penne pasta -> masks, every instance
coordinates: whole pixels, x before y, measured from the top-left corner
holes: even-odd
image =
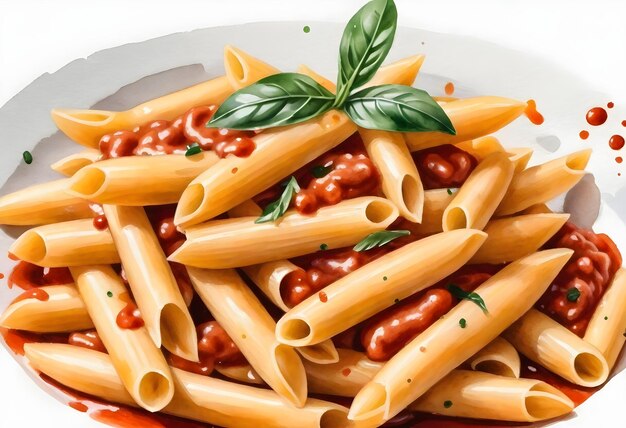
[[[9,305],[0,317],[0,326],[4,328],[22,330],[40,333],[73,332],[93,328],[93,323],[90,318],[82,298],[74,285],[56,285],[50,286],[38,287],[45,293],[46,301],[35,298],[20,300]]]
[[[130,207],[103,205],[110,230],[135,299],[142,313],[148,330],[154,342],[158,347],[162,345],[171,352],[185,359],[193,361],[198,361],[197,338],[194,324],[173,274],[150,223],[142,207]]]
[[[162,354],[152,341],[148,332],[144,327],[130,328],[121,328],[116,321],[120,314],[132,301],[123,283],[110,266],[95,266],[74,267],[69,268],[75,280],[76,285],[99,335],[109,354],[113,365],[126,389],[137,404],[150,411],[159,411],[171,401],[174,393],[174,382],[169,368]]]
[[[480,248],[469,262],[477,264],[483,263],[498,264],[512,261],[521,258],[537,251],[562,227],[569,218],[569,214],[528,214],[492,220],[487,225],[484,230],[488,235],[484,245]]]
[[[521,148],[513,148],[507,149],[507,153],[509,154],[509,158],[513,163],[515,167],[515,173],[517,174],[524,170],[527,166],[532,156],[534,151],[530,148],[523,147]]]
[[[69,178],[34,185],[0,197],[0,224],[25,226],[47,224],[92,217],[93,213],[87,201],[72,195],[67,192],[69,185]]]
[[[390,306],[398,299],[403,299],[433,284],[457,270],[471,257],[485,240],[486,235],[479,231],[466,229],[436,235],[416,241],[385,255],[336,281],[328,286],[319,294],[311,296],[287,312],[277,323],[276,335],[280,342],[293,346],[302,346],[314,344],[328,339]]]
[[[336,84],[327,78],[318,73],[314,70],[304,64],[300,64],[297,69],[297,73],[303,74],[311,78],[318,83],[331,92],[334,93],[336,92]]]
[[[195,290],[215,318],[229,335],[258,374],[274,391],[297,407],[303,407],[307,397],[307,384],[303,365],[295,350],[278,342],[274,334],[275,322],[266,310],[234,270],[210,270],[187,268]]]
[[[578,385],[589,387],[597,386],[605,382],[609,373],[609,367],[606,359],[600,351],[546,315],[533,308],[508,329],[503,336],[522,354],[556,374]]]
[[[261,79],[280,72],[281,71],[272,66],[249,54],[238,48],[228,44],[224,49],[224,65],[227,79],[231,86],[235,91],[251,85]]]
[[[57,267],[76,266],[92,264],[113,264],[121,262],[109,231],[96,229],[91,219],[84,219],[46,225],[33,228],[23,233],[12,245],[9,251],[21,260],[45,267]]]
[[[282,298],[281,291],[283,285],[283,281],[288,274],[297,270],[300,268],[288,260],[277,260],[255,265],[247,266],[242,268],[248,278],[277,306],[285,312],[290,309]]]
[[[443,213],[454,197],[454,192],[450,189],[433,189],[424,191],[424,205],[422,219],[421,223],[413,223],[405,225],[411,232],[414,236],[425,236],[444,231],[442,225]]]
[[[216,365],[215,368],[216,371],[223,376],[238,382],[254,385],[265,385],[265,383],[255,370],[248,364],[244,365],[230,366]]]
[[[472,370],[484,372],[507,377],[516,378],[520,377],[521,364],[519,355],[516,349],[507,341],[499,336],[468,360],[470,366]]]
[[[503,330],[526,312],[541,295],[572,255],[573,250],[555,249],[540,252],[511,263],[476,289],[475,293],[481,297],[488,311],[484,313],[478,305],[468,300],[462,301],[445,316],[437,321],[407,345],[386,363],[379,373],[360,391],[353,401],[349,416],[352,420],[378,424],[390,419],[426,392],[446,375],[497,337]],[[458,321],[463,317],[466,321],[466,328],[461,328]]]
[[[96,149],[87,149],[80,152],[68,156],[52,164],[51,169],[61,174],[69,177],[75,174],[80,169],[97,161],[101,155],[100,151]]]
[[[533,153],[532,148],[516,148],[506,149],[502,146],[497,138],[492,136],[488,136],[470,140],[455,144],[456,147],[469,153],[476,158],[479,162],[483,160],[488,156],[494,153],[506,152],[509,156],[509,158],[515,167],[515,173],[518,173],[525,169]]]
[[[386,229],[398,216],[397,208],[390,202],[385,199],[374,197],[362,197],[344,201],[338,204],[322,208],[314,215],[302,215],[294,211],[288,212],[276,223],[255,223],[256,217],[246,217],[211,221],[186,230],[187,241],[169,257],[169,260],[191,266],[218,269],[246,266],[303,255],[319,250],[321,244],[326,244],[328,248],[338,248],[356,244],[370,233]]]
[[[442,222],[442,229],[446,231],[463,228],[468,228],[481,230],[486,226],[505,194],[513,176],[514,166],[506,153],[494,153],[482,160],[458,191],[443,213]]]
[[[337,404],[316,399],[309,399],[305,407],[298,409],[286,403],[272,391],[233,383],[176,369],[172,369],[176,389],[173,399],[162,411],[168,414],[214,425],[242,428],[283,428],[296,419],[302,428],[341,428],[351,426],[346,417],[347,409]],[[64,385],[81,392],[113,402],[133,406],[137,405],[126,391],[107,354],[68,345],[41,343],[25,344],[25,353],[32,366]]]
[[[614,366],[626,340],[625,332],[626,334],[626,271],[623,267],[619,269],[612,283],[602,297],[588,325],[584,338],[585,342],[589,343],[597,348],[605,357],[611,370]]]
[[[415,151],[444,144],[454,144],[485,136],[498,130],[510,123],[522,114],[526,107],[525,103],[511,99],[499,97],[485,96],[456,100],[441,105],[451,121],[456,131],[456,136],[439,132],[405,133],[405,139],[410,150]]]
[[[299,168],[342,142],[356,130],[355,125],[341,112],[333,110],[320,117],[303,123],[267,131],[253,137],[256,148],[248,158],[231,156],[221,160],[191,182],[182,195],[176,211],[175,222],[177,226],[188,227],[214,217],[249,199],[282,179]]]
[[[212,151],[206,151],[193,156],[180,155],[134,156],[108,159],[84,167],[73,176],[69,188],[69,193],[78,197],[102,204],[116,204],[130,206],[162,205],[176,203],[185,189],[191,181],[219,160],[218,156]]]
[[[533,205],[546,202],[572,188],[585,174],[584,170],[589,160],[591,153],[591,149],[585,149],[527,169],[515,175],[507,192],[496,212],[497,215],[502,216],[517,213]]]
[[[298,352],[305,360],[318,364],[331,364],[338,361],[338,352],[333,342],[329,339],[320,343],[308,346],[295,348]]]
[[[411,411],[435,413],[447,416],[518,422],[532,422],[550,419],[567,414],[574,409],[574,403],[562,392],[542,381],[531,379],[520,379],[464,370],[455,370],[431,388],[419,399],[408,407]],[[443,405],[450,402],[449,406]]]
[[[421,223],[424,204],[424,189],[416,166],[401,134],[383,131],[369,130],[360,128],[359,132],[369,156],[382,176],[382,190],[386,197],[396,205],[401,216],[414,223]]]

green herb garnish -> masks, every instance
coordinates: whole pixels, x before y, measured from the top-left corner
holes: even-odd
[[[198,143],[194,143],[192,144],[187,146],[187,149],[185,153],[185,156],[189,157],[198,154],[202,153],[202,149]]]
[[[314,166],[311,170],[311,174],[316,178],[322,178],[332,171],[334,167],[330,166],[324,166],[320,165],[318,166]]]
[[[301,190],[294,176],[292,176],[288,181],[282,194],[279,199],[267,205],[263,211],[261,216],[256,219],[255,223],[262,223],[274,221],[284,215],[288,208],[294,195]]]
[[[480,307],[485,314],[489,312],[484,301],[478,293],[474,292],[468,292],[454,284],[448,284],[446,288],[447,288],[450,293],[456,298],[460,300],[464,300],[463,299],[471,301]]]
[[[460,327],[464,329],[465,328],[466,328],[467,323],[465,319],[463,318],[462,317],[459,321],[459,323]]]
[[[453,193],[452,189],[448,188],[447,191],[448,195],[452,195]]]
[[[566,296],[567,300],[571,302],[577,302],[578,298],[579,298],[581,293],[580,292],[577,288],[573,287],[569,289],[568,290]]]
[[[310,31],[310,26],[306,25],[303,28],[303,32],[305,33],[309,33]]]
[[[404,230],[386,231],[381,231],[375,232],[369,235],[362,240],[353,247],[354,251],[360,252],[372,249],[372,248],[381,247],[398,238],[404,236],[410,235],[410,230]]]
[[[608,316],[606,316],[605,315],[604,320],[608,320]]]
[[[394,131],[415,132],[438,131],[455,135],[453,124],[438,103],[424,91],[401,85],[382,85],[355,91],[371,80],[389,53],[395,36],[397,25],[397,9],[393,0],[371,0],[350,19],[344,30],[340,44],[337,86],[337,95],[333,94],[309,77],[298,73],[281,73],[267,77],[234,93],[224,101],[206,126],[243,130],[261,129],[300,123],[321,115],[333,108],[342,110],[358,125],[367,128]],[[303,31],[307,32],[311,28],[304,26]]]
[[[323,242],[320,246],[320,250],[325,251],[328,249],[328,245],[324,243]]]
[[[108,291],[107,294],[108,297],[111,298],[113,297],[113,293],[110,291]]]
[[[24,151],[23,154],[23,159],[25,163],[30,165],[33,161],[33,157],[32,154],[28,151]]]
[[[388,277],[387,276],[383,276],[383,281],[387,281],[388,279]]]
[[[444,401],[444,404],[443,404],[445,408],[450,408],[453,404],[453,402],[449,400]]]

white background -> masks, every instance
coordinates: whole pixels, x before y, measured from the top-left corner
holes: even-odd
[[[0,106],[41,74],[55,71],[67,63],[102,49],[177,32],[212,26],[258,21],[295,20],[311,22],[311,32],[315,31],[314,20],[344,22],[363,4],[365,0],[223,0],[131,1],[109,0],[105,2],[78,0],[57,0],[50,2],[27,0],[0,0]],[[442,1],[438,0],[396,0],[402,25],[481,38],[548,58],[574,73],[616,100],[626,100],[626,0],[588,0],[584,1],[542,0],[507,1],[481,0]],[[40,400],[44,393],[25,378],[23,372],[4,350],[0,350],[0,364],[15,366],[11,377],[0,379],[0,427],[30,427],[32,419],[23,404],[30,400],[42,406],[31,410],[41,416],[60,404],[49,400]],[[87,421],[85,416],[68,410],[63,421],[50,421],[49,426],[80,426]]]

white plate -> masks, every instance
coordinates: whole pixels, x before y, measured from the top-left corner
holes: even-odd
[[[301,62],[332,78],[336,73],[336,54],[343,25],[315,22],[252,24],[213,28],[181,33],[101,51],[85,59],[76,60],[54,74],[41,76],[0,109],[0,127],[3,139],[0,161],[0,194],[5,194],[31,184],[56,178],[47,166],[52,162],[81,148],[56,131],[49,115],[50,109],[55,107],[96,108],[114,110],[126,109],[146,100],[222,74],[222,47],[227,44],[236,45],[284,70],[294,70]],[[456,87],[455,96],[499,95],[522,99],[534,98],[547,121],[541,126],[534,126],[522,118],[498,134],[507,147],[526,146],[535,148],[533,164],[591,145],[595,150],[589,168],[602,192],[602,205],[595,229],[609,234],[622,250],[626,252],[626,236],[623,232],[626,215],[626,192],[623,179],[616,176],[619,169],[607,144],[609,135],[620,131],[619,122],[626,117],[626,112],[615,98],[616,107],[610,111],[610,123],[596,130],[586,143],[577,138],[579,131],[585,128],[584,115],[588,108],[612,100],[556,66],[526,54],[474,39],[400,27],[388,62],[417,53],[425,53],[428,57],[415,84],[435,95],[442,95],[445,83],[452,80]],[[62,426],[66,428],[100,426],[87,417],[53,400],[52,396],[66,402],[62,395],[38,379],[21,360],[13,360],[5,349],[0,351],[0,426]],[[560,427],[619,427],[622,415],[621,400],[626,390],[626,374],[616,374],[626,366],[626,358],[623,352],[620,365],[607,385],[576,410],[576,415],[550,425]],[[0,254],[5,254],[19,228],[5,228],[0,234]],[[0,291],[0,308],[4,308],[17,293],[2,287]],[[8,274],[13,263],[3,256],[0,260],[0,273]],[[20,161],[23,150],[30,150],[35,158],[30,166]],[[579,198],[577,210],[583,212],[589,198]],[[302,29],[305,24],[316,26],[314,33],[304,34]],[[597,195],[596,186],[590,185],[585,190]],[[33,382],[48,392],[39,391]],[[23,374],[18,364],[27,370]]]

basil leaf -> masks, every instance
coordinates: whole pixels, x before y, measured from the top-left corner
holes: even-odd
[[[187,146],[185,154],[186,157],[192,156],[200,153],[203,151],[199,144],[197,142]]]
[[[296,73],[280,73],[260,80],[256,83],[235,92],[223,102],[206,126],[242,130],[258,129],[300,123],[322,114],[331,109],[335,98],[333,94],[308,76]]]
[[[255,221],[256,224],[274,221],[284,215],[288,208],[295,193],[299,192],[300,188],[294,176],[292,176],[289,180],[284,190],[279,199],[267,205],[263,211],[261,216]]]
[[[468,292],[454,284],[448,284],[446,288],[447,288],[450,293],[456,298],[460,300],[464,300],[463,299],[471,301],[477,305],[482,309],[485,314],[489,313],[488,312],[485,302],[479,294],[474,292]]]
[[[328,166],[318,165],[319,166],[314,166],[311,170],[311,174],[316,178],[322,178],[332,171],[333,170],[333,166],[332,165]]]
[[[397,10],[393,0],[373,0],[360,9],[350,20],[346,26],[341,40],[339,52],[339,65],[337,97],[336,105],[341,106],[353,88],[357,88],[368,82],[374,75],[386,57],[393,43],[397,25]]]
[[[438,131],[454,135],[457,134],[449,118],[439,104],[426,92],[409,86],[399,85],[381,85],[364,89],[349,96],[344,107],[345,111],[356,124],[364,128],[392,131],[409,132],[417,132]]]
[[[581,293],[580,292],[577,288],[573,287],[569,289],[568,288],[566,295],[567,300],[570,302],[577,302],[579,298]]]
[[[410,235],[410,230],[405,230],[387,231],[381,231],[375,232],[369,235],[362,240],[353,247],[353,250],[359,252],[366,251],[376,247],[380,247],[385,245],[394,240],[400,237]]]

